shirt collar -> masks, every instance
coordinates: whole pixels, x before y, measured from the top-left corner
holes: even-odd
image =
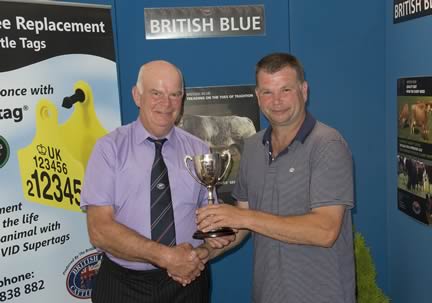
[[[135,144],[139,144],[145,141],[149,137],[155,138],[156,140],[156,137],[149,132],[145,128],[138,117],[136,121],[133,122],[133,126],[135,137]],[[173,127],[170,131],[164,138],[168,139],[167,140],[167,144],[173,138],[175,131],[175,127]]]
[[[304,143],[304,142],[314,127],[316,123],[316,119],[308,112],[306,112],[306,115],[304,120],[299,130],[293,140],[294,141],[298,141],[302,143]],[[263,136],[262,143],[264,145],[269,144],[271,147],[271,135],[272,129],[271,124],[266,130]]]

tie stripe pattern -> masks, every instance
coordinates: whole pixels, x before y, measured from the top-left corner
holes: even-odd
[[[155,156],[151,173],[151,205],[151,230],[152,240],[168,246],[173,246],[176,244],[174,219],[171,195],[168,176],[168,171],[162,156],[162,149],[163,145],[166,141],[166,139],[157,140],[152,138],[147,139],[155,144]]]

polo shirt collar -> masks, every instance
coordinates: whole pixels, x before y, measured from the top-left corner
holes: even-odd
[[[298,141],[302,143],[303,144],[307,137],[310,133],[314,127],[316,123],[316,120],[307,110],[305,118],[299,130],[293,140],[294,141]],[[271,149],[271,135],[272,129],[271,124],[266,130],[263,136],[262,143],[264,145],[268,144]]]
[[[145,129],[145,128],[138,117],[136,121],[134,121],[132,126],[134,130],[135,144],[139,144],[147,140],[148,137],[157,138]],[[175,127],[173,127],[170,131],[164,138],[168,139],[167,140],[167,144],[173,138],[175,131]]]

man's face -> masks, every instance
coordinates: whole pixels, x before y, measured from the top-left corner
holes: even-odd
[[[258,98],[258,102],[261,110],[273,127],[295,125],[301,122],[305,115],[305,106],[307,98],[307,83],[305,80],[302,84],[297,78],[296,71],[288,66],[275,73],[268,73],[262,70],[257,74],[257,83],[256,94]]]
[[[163,137],[172,129],[181,110],[183,94],[183,88],[181,78],[178,73],[172,70],[165,70],[161,69],[151,74],[146,75],[145,79],[141,84],[141,88],[134,87],[133,94],[136,105],[140,108],[140,119],[144,126],[149,132],[158,137]]]

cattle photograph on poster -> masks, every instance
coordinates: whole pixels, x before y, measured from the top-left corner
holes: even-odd
[[[398,163],[397,167],[398,179],[398,209],[418,221],[428,225],[432,225],[432,139],[430,132],[432,125],[432,77],[419,77],[417,78],[407,78],[399,79],[397,84],[398,90],[398,152],[397,159]]]
[[[244,140],[260,130],[259,109],[254,92],[255,86],[224,86],[189,88],[186,89],[186,97],[183,114],[177,125],[183,129],[200,138],[209,145],[211,152],[216,152],[221,153],[225,150],[229,151],[232,157],[232,164],[227,175],[218,184],[217,189],[218,197],[228,204],[234,201],[230,194],[234,186],[239,167]]]

